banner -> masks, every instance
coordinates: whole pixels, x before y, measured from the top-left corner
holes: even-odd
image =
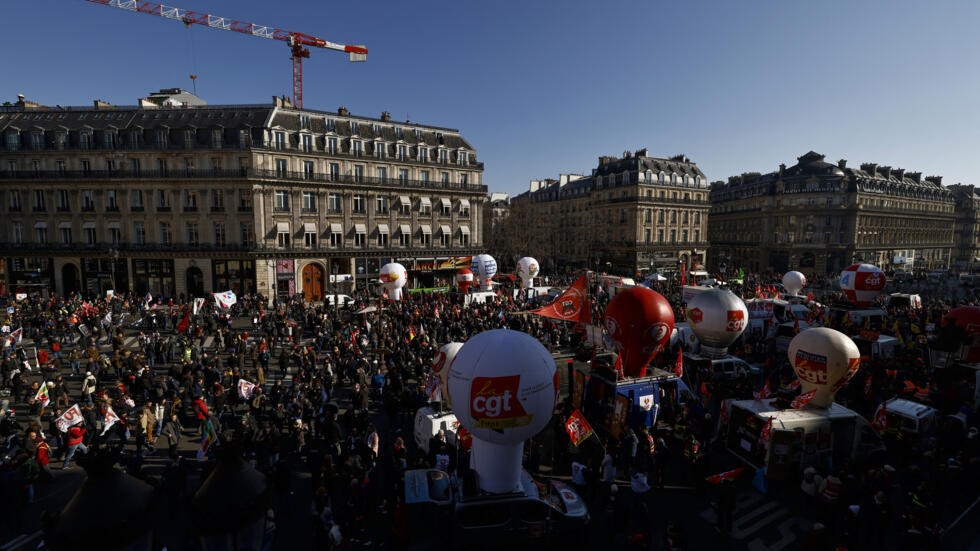
[[[718,484],[726,480],[735,480],[744,470],[744,468],[740,467],[735,469],[710,476],[705,479],[708,483]]]
[[[587,274],[582,274],[575,282],[552,302],[546,306],[529,312],[529,313],[560,320],[578,322],[586,324],[591,324],[591,303],[588,290]]]
[[[575,446],[579,446],[586,439],[593,434],[593,430],[579,410],[576,409],[569,418],[564,426],[569,436],[571,441]]]
[[[9,345],[13,345],[20,344],[23,338],[23,328],[21,327],[10,333],[7,341]]]
[[[99,436],[103,435],[117,422],[121,420],[114,412],[111,407],[107,406],[106,412],[104,418],[104,426],[103,430]]]
[[[202,307],[203,307],[205,303],[205,298],[194,298],[193,303],[193,315],[197,315]]]
[[[213,293],[214,298],[219,306],[226,309],[237,303],[237,298],[234,292],[229,290],[222,293]]]
[[[67,432],[70,427],[82,422],[83,418],[81,410],[77,403],[76,403],[56,419],[56,425],[61,432]]]
[[[258,386],[244,379],[239,379],[238,386],[238,393],[240,398],[246,399],[250,399],[253,395],[254,391]]]
[[[42,408],[46,407],[50,402],[48,387],[47,383],[42,380],[41,385],[38,391],[35,396],[35,400],[41,402]]]

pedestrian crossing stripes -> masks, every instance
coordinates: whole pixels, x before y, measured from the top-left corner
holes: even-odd
[[[759,494],[752,490],[741,492],[736,498],[735,507],[732,517],[732,530],[729,536],[733,539],[746,541],[746,550],[751,551],[780,551],[799,541],[812,526],[812,522],[796,514],[791,508],[775,500]],[[701,514],[701,518],[710,524],[717,524],[718,514],[714,507],[704,510]]]

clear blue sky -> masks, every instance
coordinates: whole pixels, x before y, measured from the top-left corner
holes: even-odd
[[[648,146],[652,155],[688,154],[713,181],[746,171],[770,171],[811,149],[854,164],[867,161],[944,176],[944,183],[980,183],[980,42],[977,38],[980,2],[866,1],[615,1],[428,1],[172,0],[173,5],[319,36],[338,42],[368,45],[368,63],[350,64],[342,53],[315,50],[305,66],[305,104],[310,108],[333,110],[343,104],[355,114],[377,116],[385,109],[396,119],[460,128],[486,164],[485,181],[492,191],[521,192],[531,178],[555,177],[559,172],[590,172],[598,157]],[[46,104],[90,104],[95,97],[117,104],[133,104],[136,98],[163,87],[191,87],[187,74],[198,73],[198,93],[211,103],[267,103],[273,94],[291,94],[290,63],[285,44],[197,26],[188,31],[178,22],[75,0],[4,1],[0,100],[13,101],[18,93]]]

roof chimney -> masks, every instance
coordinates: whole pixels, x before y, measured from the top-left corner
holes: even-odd
[[[872,176],[877,176],[877,163],[863,163],[861,166],[861,170],[867,173]]]
[[[391,116],[389,112],[385,111],[383,111],[381,115],[381,120],[384,121],[391,121]]]
[[[647,148],[643,148],[636,151],[635,154],[636,157],[644,157],[648,156],[648,150]]]
[[[782,176],[786,168],[786,167],[785,163],[781,163],[779,166],[779,175]]]
[[[346,107],[342,106],[338,108],[338,115],[342,115],[346,116],[350,114]]]
[[[837,164],[838,168],[842,169],[842,170],[846,168],[847,160],[845,159],[840,159]]]
[[[904,178],[905,169],[897,168],[893,169],[892,168],[892,173],[897,179],[901,180],[905,179]]]
[[[880,168],[881,174],[885,177],[883,178],[889,179],[891,175],[891,167],[889,166],[882,166]]]
[[[921,183],[921,172],[910,172],[906,174],[906,176],[917,183]]]
[[[941,186],[942,178],[942,176],[927,176],[925,179],[926,181],[934,184],[937,186]]]
[[[93,104],[96,109],[102,109],[111,107],[111,103],[105,102],[99,99],[93,100]]]

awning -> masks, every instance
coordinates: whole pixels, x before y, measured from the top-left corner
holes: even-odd
[[[120,222],[109,222],[108,224],[108,228],[111,229],[120,229]]]
[[[449,226],[447,225],[440,225],[440,229],[441,233],[447,235],[451,235],[451,231]]]
[[[470,207],[470,202],[466,199],[461,199],[460,202],[460,209],[469,209]]]
[[[331,233],[342,233],[342,225],[339,223],[331,223],[330,225],[330,229]]]
[[[430,198],[426,197],[422,197],[420,200],[421,202],[421,206],[427,206],[431,207],[431,203]]]
[[[443,208],[449,208],[451,205],[451,201],[447,198],[442,198],[441,197],[440,202]]]
[[[35,229],[46,229],[47,227],[47,223],[45,222],[36,222],[35,226]]]
[[[364,224],[355,224],[355,233],[360,234],[366,234],[366,225]]]
[[[431,235],[431,227],[428,225],[421,225],[420,227],[423,234],[427,235]]]
[[[381,234],[385,234],[385,235],[389,234],[389,226],[386,224],[379,224],[378,227],[378,232]]]
[[[72,223],[70,222],[60,222],[58,227],[63,229],[64,228],[69,228],[69,230],[72,226]]]
[[[407,224],[403,224],[399,226],[399,230],[401,234],[410,235],[412,233],[409,225]]]
[[[463,235],[469,235],[470,231],[469,227],[467,226],[460,226],[460,230]]]
[[[401,205],[411,206],[411,201],[409,197],[407,196],[399,196],[398,200]]]
[[[96,226],[95,222],[84,222],[83,225],[83,229],[94,229]],[[67,226],[70,227],[70,223],[67,223]]]
[[[304,225],[304,232],[309,233],[316,233],[316,224],[311,222],[305,222]]]
[[[277,222],[277,232],[282,233],[284,232],[287,233],[289,232],[289,223],[287,222]]]

